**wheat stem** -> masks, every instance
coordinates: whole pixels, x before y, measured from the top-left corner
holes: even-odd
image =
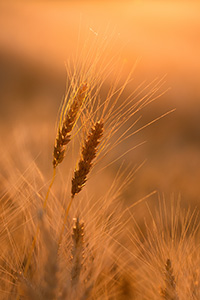
[[[43,205],[43,209],[45,209],[47,204],[47,202],[51,188],[54,182],[56,175],[56,168],[53,168],[53,174],[52,179],[48,188],[47,192]]]

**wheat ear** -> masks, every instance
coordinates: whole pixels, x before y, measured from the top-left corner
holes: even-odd
[[[100,140],[103,134],[103,130],[104,126],[103,124],[103,120],[101,120],[96,122],[94,126],[91,129],[82,147],[81,152],[81,158],[78,164],[78,168],[74,173],[72,180],[71,194],[71,198],[65,213],[63,224],[60,235],[59,240],[59,244],[61,243],[64,230],[70,208],[75,195],[79,193],[81,191],[87,180],[87,176],[91,170],[93,161],[97,155],[97,151]]]
[[[62,162],[64,158],[66,147],[66,146],[69,142],[71,137],[71,132],[77,120],[78,114],[85,98],[87,89],[87,84],[83,83],[79,88],[76,93],[75,97],[72,102],[71,106],[70,106],[68,111],[61,126],[59,126],[57,136],[55,142],[53,156],[53,167],[55,168],[58,164]]]
[[[80,276],[82,265],[84,247],[84,225],[83,221],[82,223],[79,222],[79,218],[74,218],[74,223],[72,237],[73,242],[72,255],[72,260],[71,279],[71,283],[73,287],[78,284]]]
[[[72,180],[71,197],[74,198],[75,194],[77,194],[81,191],[83,187],[86,182],[88,173],[90,172],[92,166],[92,162],[96,156],[97,150],[97,146],[98,146],[100,142],[100,138],[102,137],[103,133],[103,121],[98,121],[100,122],[96,122],[96,123],[89,134],[86,141],[82,148],[81,157],[81,158],[78,165],[78,169],[74,171],[74,176]]]
[[[176,292],[176,285],[175,278],[173,274],[173,270],[172,266],[171,261],[170,259],[167,259],[165,267],[165,288],[163,289],[161,289],[161,294],[163,299],[166,300],[177,300],[179,299]]]

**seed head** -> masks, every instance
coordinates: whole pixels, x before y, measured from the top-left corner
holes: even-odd
[[[103,122],[102,120],[100,121],[95,123],[94,127],[92,127],[90,132],[82,147],[81,156],[81,158],[78,165],[78,169],[74,171],[74,175],[72,181],[72,185],[71,192],[72,198],[78,193],[81,191],[87,179],[87,176],[90,171],[92,166],[92,162],[96,156],[97,150],[97,146],[98,146],[100,142],[100,138],[102,137],[103,133]]]
[[[62,162],[64,158],[65,154],[66,146],[69,142],[71,138],[71,132],[78,118],[78,114],[85,98],[86,96],[87,88],[87,84],[82,84],[77,91],[72,102],[71,106],[70,106],[65,118],[63,122],[61,127],[59,127],[57,136],[55,142],[54,150],[53,155],[53,167],[56,168],[58,164]]]

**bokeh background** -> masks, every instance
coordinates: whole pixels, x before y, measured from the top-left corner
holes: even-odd
[[[156,78],[165,77],[166,82],[160,91],[162,92],[170,88],[161,98],[144,109],[140,127],[175,107],[176,111],[145,129],[133,137],[118,150],[120,154],[142,141],[148,141],[144,145],[127,154],[124,158],[127,164],[136,164],[146,160],[145,164],[137,173],[134,181],[124,195],[129,204],[154,190],[164,193],[167,200],[173,193],[176,198],[180,195],[183,202],[195,207],[200,205],[199,187],[200,173],[200,1],[150,1],[47,1],[0,1],[0,112],[1,142],[5,141],[5,132],[15,132],[16,139],[20,140],[20,131],[25,132],[25,136],[32,141],[31,149],[36,157],[42,151],[36,147],[37,138],[30,138],[34,131],[30,128],[35,128],[37,135],[41,134],[40,122],[43,122],[47,139],[51,142],[55,132],[49,137],[49,133],[56,120],[58,108],[65,92],[66,76],[65,62],[72,56],[88,36],[111,35],[116,38],[112,45],[110,55],[116,55],[120,48],[120,54],[125,64],[125,68],[122,74],[122,79],[126,79],[131,68],[138,61],[136,68],[133,75],[134,79],[128,93],[135,89],[143,81],[149,82]],[[113,175],[119,166],[114,165],[109,172]],[[9,147],[13,148],[12,141],[8,141]],[[51,156],[51,148],[48,156],[47,161]],[[11,135],[6,134],[8,140]]]

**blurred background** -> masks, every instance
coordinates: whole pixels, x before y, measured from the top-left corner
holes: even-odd
[[[170,88],[161,98],[144,109],[140,127],[176,107],[176,111],[147,128],[131,138],[128,144],[121,145],[120,154],[126,151],[137,143],[148,141],[144,145],[129,153],[125,157],[127,164],[136,164],[146,160],[145,164],[137,173],[133,183],[124,195],[129,203],[139,199],[155,189],[164,194],[167,199],[173,192],[176,198],[181,194],[182,201],[193,206],[200,205],[199,187],[200,171],[200,1],[150,1],[55,1],[0,1],[0,113],[1,141],[4,141],[5,133],[7,129],[14,131],[16,136],[20,139],[17,127],[26,129],[26,137],[32,139],[31,149],[34,150],[34,142],[31,136],[31,127],[36,128],[37,135],[41,135],[41,128],[38,123],[43,121],[45,134],[50,132],[54,127],[60,102],[65,94],[66,81],[67,77],[65,63],[76,51],[89,35],[105,37],[110,31],[116,39],[111,48],[110,55],[116,55],[120,48],[120,54],[125,66],[122,76],[123,80],[127,78],[129,71],[137,60],[137,65],[133,75],[134,79],[131,86],[129,85],[127,94],[133,90],[143,81],[150,82],[156,78],[165,77],[166,82],[162,88],[160,93]],[[117,166],[113,166],[109,173],[115,174]],[[48,140],[52,142],[55,135],[55,130]],[[40,154],[37,146],[34,155]],[[10,140],[10,148],[14,147]]]

